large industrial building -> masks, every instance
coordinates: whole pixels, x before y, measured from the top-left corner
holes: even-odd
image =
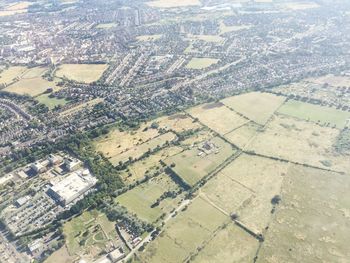
[[[69,175],[62,180],[55,184],[49,188],[48,193],[51,197],[57,201],[63,206],[65,206],[73,201],[82,195],[90,189],[96,184],[97,180],[96,178],[92,176],[88,170],[80,170],[75,172],[74,172]]]

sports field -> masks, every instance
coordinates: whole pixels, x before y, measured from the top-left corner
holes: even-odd
[[[275,111],[282,105],[286,98],[281,96],[277,96],[273,94],[256,92],[248,93],[223,99],[221,102],[227,106],[242,114],[249,119],[259,124],[264,125]]]
[[[193,148],[168,158],[164,161],[178,176],[182,178],[184,182],[191,186],[195,185],[198,181],[212,172],[219,166],[227,159],[235,153],[235,150],[227,143],[218,137],[216,137],[211,139],[207,142],[202,143]],[[206,150],[207,144],[213,144],[210,150]]]
[[[350,120],[350,112],[343,111],[328,107],[301,102],[299,101],[290,100],[284,104],[277,112],[288,115],[294,117],[318,123],[322,125],[328,125],[332,127],[334,126],[340,129],[344,128],[348,120]]]
[[[214,64],[215,64],[219,61],[218,59],[208,58],[192,58],[188,64],[187,63],[186,68],[193,69],[202,69],[207,68]]]
[[[168,191],[177,191],[178,187],[172,180],[168,175],[162,174],[158,176],[153,178],[146,182],[119,196],[114,200],[119,204],[127,208],[128,212],[136,214],[138,218],[149,223],[154,223],[163,213],[167,213],[175,207],[178,199],[166,198],[160,202],[160,204],[154,207],[151,207],[162,194]]]
[[[104,64],[64,64],[59,66],[57,71],[56,72],[56,76],[61,78],[65,77],[72,80],[79,82],[86,83],[91,83],[98,80],[102,75],[105,70],[107,69],[108,65]]]

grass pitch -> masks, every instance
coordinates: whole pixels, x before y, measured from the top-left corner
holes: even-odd
[[[192,58],[188,64],[187,63],[186,68],[193,69],[202,69],[207,68],[214,64],[215,64],[219,61],[218,59],[208,58]]]

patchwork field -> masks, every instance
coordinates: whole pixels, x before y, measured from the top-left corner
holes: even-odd
[[[219,231],[204,247],[194,258],[195,259],[190,262],[201,263],[217,262],[228,263],[253,262],[256,252],[258,248],[259,244],[258,240],[253,237],[232,223],[227,223],[229,224]]]
[[[86,257],[91,260],[95,258],[102,252],[109,249],[113,243],[116,244],[119,242],[117,233],[115,229],[115,223],[111,222],[107,219],[106,215],[102,214],[95,210],[91,211],[85,212],[81,215],[71,220],[64,224],[63,229],[66,241],[66,246],[68,250],[69,255],[72,256],[79,254],[86,254]]]
[[[328,107],[306,103],[292,100],[287,101],[277,112],[284,114],[301,119],[319,123],[319,124],[333,126],[341,129],[344,128],[348,120],[350,120],[350,112],[343,111]]]
[[[154,223],[164,213],[168,213],[176,206],[176,202],[179,201],[177,198],[166,198],[161,201],[159,205],[152,207],[152,206],[157,200],[163,194],[168,191],[177,191],[178,187],[172,180],[168,175],[163,174],[152,178],[146,182],[121,195],[117,197],[115,201],[126,208],[130,212],[137,215],[138,218],[149,223]]]
[[[290,169],[282,187],[281,200],[276,213],[267,233],[266,237],[259,254],[257,262],[308,262],[312,263],[325,262],[347,262],[350,257],[350,251],[348,246],[350,229],[349,221],[350,217],[350,199],[347,197],[350,189],[350,179],[349,175],[343,175],[320,171],[314,169],[295,166]]]
[[[160,160],[164,160],[169,157],[179,153],[183,150],[181,147],[176,146],[172,146],[163,149],[153,154],[146,158],[136,162],[128,166],[127,170],[124,170],[120,175],[123,180],[125,184],[130,184],[145,177],[146,174],[151,174],[157,170],[160,166]]]
[[[59,66],[58,70],[56,72],[56,76],[61,78],[65,77],[72,80],[85,83],[91,83],[98,80],[102,75],[105,70],[107,69],[108,65],[104,64],[64,64]]]
[[[279,195],[282,182],[288,168],[288,164],[261,157],[242,155],[226,167],[214,178],[203,187],[201,194],[202,195],[228,214],[235,213],[243,223],[256,233],[262,233],[269,221],[271,216],[271,211],[273,207],[271,201],[274,196]]]
[[[211,103],[202,105],[189,109],[188,112],[193,118],[198,118],[199,121],[221,135],[224,135],[245,124],[249,122],[246,118],[242,117],[233,111],[228,108],[222,103]]]
[[[147,2],[147,5],[158,8],[171,8],[180,7],[193,6],[197,6],[201,4],[199,0],[155,0],[157,1],[153,1]]]
[[[277,157],[288,160],[304,164],[313,165],[313,166],[347,172],[350,168],[350,164],[348,161],[348,156],[339,154],[335,151],[333,146],[340,132],[336,129],[320,126],[310,122],[299,120],[283,115],[278,115],[273,117],[272,121],[267,126],[265,132],[260,132],[252,143],[248,146],[248,150],[264,155]]]
[[[252,141],[257,134],[261,128],[256,124],[252,122],[250,122],[246,124],[229,133],[225,134],[225,138],[230,142],[242,149],[249,143]]]
[[[186,68],[193,69],[203,69],[209,67],[214,64],[215,64],[219,61],[218,59],[208,58],[192,58],[188,64],[187,63]]]
[[[216,137],[206,142],[204,142],[193,148],[168,158],[164,161],[178,176],[182,178],[184,182],[191,186],[195,185],[201,179],[215,170],[219,166],[227,159],[235,153],[235,150],[227,143],[218,137]]]
[[[224,223],[229,221],[229,218],[213,207],[201,198],[196,198],[185,211],[179,213],[175,219],[171,220],[165,231],[160,234],[152,243],[148,245],[146,249],[140,256],[142,261],[151,263],[152,262],[158,263],[159,262],[183,262],[190,258],[193,255],[197,253],[197,249],[203,246],[203,243],[208,242],[214,234]]]
[[[269,93],[252,92],[248,93],[242,95],[230,97],[220,101],[228,107],[233,109],[246,117],[251,120],[259,124],[264,125],[269,119],[276,110],[282,105],[286,98],[281,96],[277,96]]]
[[[139,158],[148,151],[152,151],[158,147],[161,147],[168,142],[170,142],[176,139],[176,135],[171,132],[167,132],[169,133],[162,134],[144,143],[135,146],[128,150],[110,158],[110,162],[114,165],[116,165],[121,162],[123,163],[128,161],[130,159],[128,158],[137,159]]]

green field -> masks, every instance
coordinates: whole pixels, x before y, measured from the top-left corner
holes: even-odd
[[[214,64],[215,64],[219,61],[218,59],[208,58],[192,58],[188,64],[187,63],[186,68],[193,69],[203,69],[209,67]]]
[[[64,99],[52,98],[49,97],[49,94],[44,94],[34,98],[41,103],[46,105],[49,109],[53,109],[57,106],[63,106],[68,103],[68,101]]]
[[[115,201],[121,205],[127,208],[128,211],[136,214],[138,218],[149,223],[153,223],[164,213],[168,213],[176,204],[177,199],[167,198],[160,202],[159,206],[151,207],[156,201],[164,192],[171,191],[177,191],[178,187],[172,180],[168,175],[162,174],[148,181],[117,197]]]
[[[210,150],[208,154],[203,152],[200,148],[202,148],[202,144],[199,144],[198,146],[178,154],[166,159],[165,162],[178,176],[182,178],[184,182],[191,186],[195,185],[201,179],[212,172],[228,158],[235,153],[235,150],[227,143],[218,137],[208,140],[215,145],[215,149]]]
[[[341,129],[345,127],[346,123],[350,118],[350,112],[347,112],[328,107],[311,104],[292,100],[288,100],[277,112],[287,115],[301,119],[314,122],[318,122],[322,125],[326,125],[335,126]]]

